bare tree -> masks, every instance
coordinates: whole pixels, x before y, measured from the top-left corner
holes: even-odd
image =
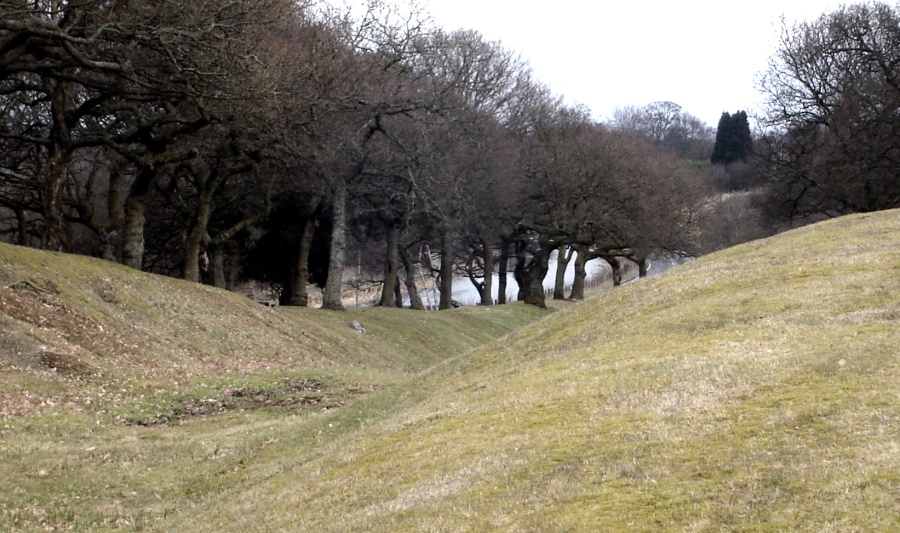
[[[783,26],[779,50],[771,60],[761,84],[767,96],[767,108],[763,123],[767,130],[762,151],[766,158],[765,169],[771,177],[769,204],[781,220],[808,220],[812,217],[833,216],[853,212],[878,210],[900,206],[900,183],[896,178],[900,166],[900,118],[895,111],[900,105],[900,14],[895,8],[881,2],[842,7],[813,21]]]
[[[697,118],[683,111],[680,105],[669,101],[658,101],[642,107],[629,106],[617,108],[614,112],[613,120],[609,126],[614,129],[644,140],[663,151],[672,153],[683,158],[695,160],[707,160],[713,148],[714,130]]]
[[[210,103],[235,96],[248,76],[242,75],[255,64],[255,43],[265,27],[272,25],[295,8],[285,0],[269,0],[251,3],[220,2],[216,5],[185,4],[181,9],[171,9],[166,2],[119,2],[114,5],[98,0],[73,2],[0,2],[0,48],[4,52],[0,61],[0,94],[6,95],[8,124],[22,124],[17,118],[26,107],[38,118],[30,132],[6,128],[0,136],[37,146],[45,168],[40,181],[42,246],[60,249],[66,182],[72,178],[69,168],[77,151],[106,146],[128,158],[135,168],[126,216],[134,223],[123,230],[132,256],[140,255],[140,199],[148,190],[160,167],[185,157],[187,152],[167,153],[174,137],[199,130],[214,119],[209,113]],[[139,259],[132,257],[125,261],[139,267]],[[183,38],[171,39],[176,33]]]

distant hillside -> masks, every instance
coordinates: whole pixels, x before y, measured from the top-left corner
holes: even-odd
[[[837,219],[723,251],[549,314],[520,304],[429,313],[384,309],[357,310],[346,313],[265,308],[241,297],[88,259],[0,245],[0,530],[297,531],[893,531],[900,510],[900,210]],[[361,335],[346,325],[357,319],[369,329]]]

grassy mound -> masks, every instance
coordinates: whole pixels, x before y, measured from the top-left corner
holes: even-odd
[[[225,317],[259,313],[263,347],[287,339],[270,351],[227,352],[227,341],[209,339],[219,319],[198,313],[195,326],[159,336],[176,340],[207,328],[192,349],[212,344],[209,354],[183,362],[184,353],[118,357],[75,337],[52,342],[53,325],[36,324],[7,311],[9,298],[3,293],[3,344],[22,347],[22,354],[0,368],[3,385],[44,392],[41,406],[2,419],[0,528],[138,529],[164,531],[805,531],[891,531],[900,512],[900,211],[841,218],[724,251],[546,316],[496,343],[483,343],[541,315],[520,305],[423,314],[377,309],[353,314],[258,309],[236,297],[230,316],[225,295],[212,306]],[[82,287],[84,304],[38,265],[63,257],[29,252],[35,261],[0,259],[0,282],[20,297],[61,298],[87,327],[125,298],[118,287],[152,282],[131,272],[114,281],[116,301],[97,300]],[[74,396],[90,389],[106,393],[86,406],[45,392],[58,385]],[[371,332],[362,337],[345,325],[358,318]],[[208,289],[178,283],[191,294],[190,302]],[[225,361],[233,355],[247,361],[232,370]],[[229,342],[238,342],[238,329],[227,328]],[[87,271],[63,277],[92,279]],[[248,408],[241,402],[262,403],[263,408]],[[107,326],[123,336],[126,326]]]
[[[896,527],[900,509],[900,227],[900,211],[835,220],[718,253],[551,316],[501,344],[496,344],[429,371],[415,386],[430,391],[395,414],[320,449],[316,456],[281,457],[283,471],[171,522],[178,529],[249,531],[722,531],[888,531]]]
[[[227,489],[242,475],[242,467],[277,437],[268,428],[292,420],[293,445],[310,449],[348,432],[368,417],[394,408],[395,402],[382,399],[371,413],[360,414],[355,404],[377,392],[379,397],[438,362],[496,339],[548,313],[522,305],[423,313],[394,309],[356,309],[345,312],[265,307],[235,294],[174,279],[141,273],[109,262],[0,244],[0,450],[0,529],[100,529],[151,524],[205,495]],[[232,477],[211,481],[221,469],[235,469]],[[336,427],[330,419],[349,416],[350,423]],[[349,325],[359,321],[367,330],[363,335]]]
[[[225,376],[281,375],[302,369],[340,366],[392,374],[419,371],[441,359],[498,337],[540,314],[520,307],[490,312],[475,310],[426,315],[388,309],[353,310],[344,314],[309,309],[264,307],[238,295],[206,286],[138,272],[113,263],[85,257],[50,253],[0,244],[0,415],[24,414],[47,404],[71,404],[75,409],[85,407],[84,392],[98,388],[123,390],[130,396],[149,392],[144,389],[176,391]],[[348,325],[359,320],[369,333],[360,334]]]

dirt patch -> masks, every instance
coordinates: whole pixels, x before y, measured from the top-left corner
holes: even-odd
[[[69,341],[91,346],[97,335],[103,332],[103,328],[95,321],[74,310],[56,296],[59,294],[58,288],[50,281],[40,282],[30,280],[15,283],[9,286],[0,287],[0,312],[22,322],[42,328],[57,330]]]
[[[74,356],[65,354],[48,351],[41,351],[38,355],[38,360],[43,366],[56,371],[60,374],[77,379],[83,379],[99,375],[98,371],[90,365],[86,364]]]
[[[323,410],[341,407],[353,396],[375,391],[373,386],[358,386],[333,390],[329,390],[322,381],[315,379],[289,379],[279,386],[267,389],[253,389],[245,387],[234,389],[226,389],[215,398],[194,398],[181,401],[179,405],[168,412],[142,418],[125,420],[127,425],[150,426],[165,425],[193,418],[222,414],[231,411],[273,408],[290,410],[305,409],[319,409]]]

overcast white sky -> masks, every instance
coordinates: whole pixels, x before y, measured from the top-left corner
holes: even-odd
[[[424,0],[437,25],[447,30],[466,28],[477,30],[489,40],[500,42],[529,61],[536,76],[571,103],[577,102],[588,106],[599,120],[610,118],[615,108],[629,105],[642,106],[655,101],[668,100],[681,105],[684,110],[715,128],[723,111],[734,112],[743,109],[752,114],[762,98],[756,88],[756,75],[765,68],[776,47],[782,15],[789,21],[815,18],[853,0],[754,0],[747,2],[730,2],[726,0],[611,1],[555,0],[541,2],[517,0]]]

